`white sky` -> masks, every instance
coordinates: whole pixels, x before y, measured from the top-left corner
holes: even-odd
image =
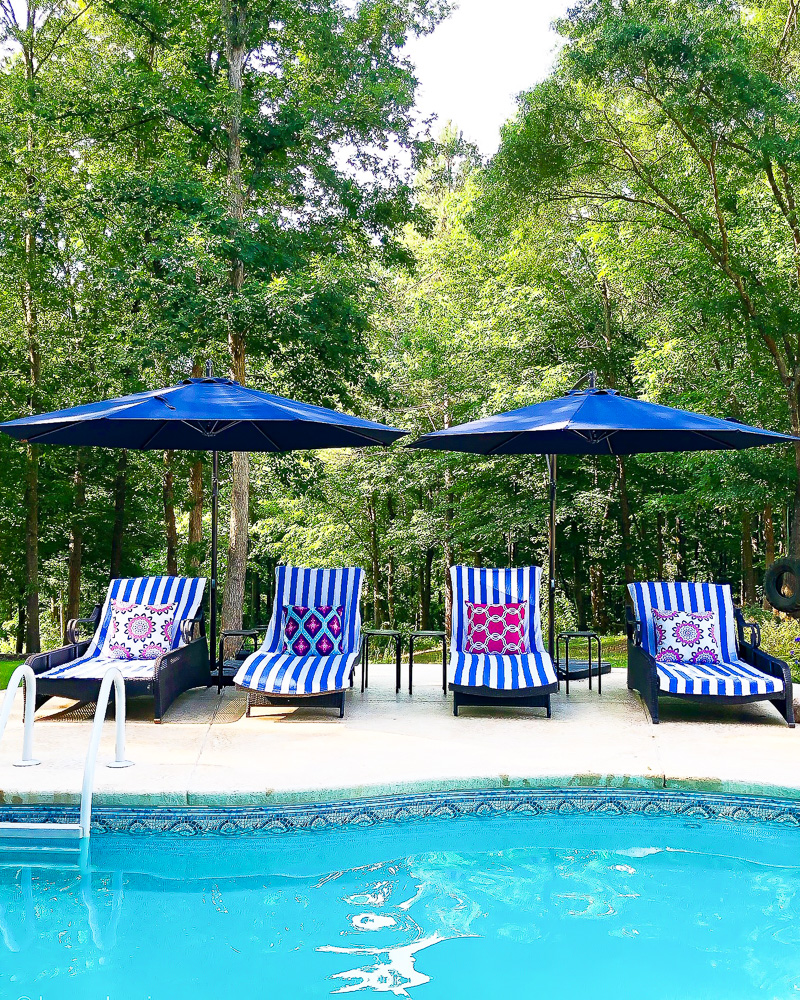
[[[501,124],[514,114],[516,95],[543,78],[551,67],[558,37],[550,29],[551,22],[566,12],[572,0],[458,0],[459,8],[429,36],[410,41],[408,50],[421,84],[417,96],[417,108],[426,116],[434,112],[439,120],[433,127],[434,136],[449,119],[462,130],[467,139],[476,143],[485,156],[496,152]]]

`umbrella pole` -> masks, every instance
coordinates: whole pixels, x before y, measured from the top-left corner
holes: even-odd
[[[548,592],[548,648],[551,659],[555,662],[555,608],[556,568],[556,501],[557,467],[556,454],[547,455],[547,461],[549,473],[549,499],[550,503],[549,524],[549,569]]]
[[[218,500],[219,478],[219,464],[218,451],[213,451],[212,456],[212,499],[211,554],[210,609],[210,640],[212,663],[217,666],[218,674],[218,693],[222,691],[222,660],[217,661],[217,572],[218,550]]]

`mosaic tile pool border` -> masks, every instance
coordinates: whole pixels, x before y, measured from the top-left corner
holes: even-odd
[[[271,834],[281,835],[307,831],[330,831],[350,826],[365,827],[442,819],[513,816],[532,817],[591,815],[618,819],[626,816],[665,817],[750,824],[774,824],[800,830],[800,801],[684,791],[676,792],[624,791],[601,789],[534,790],[512,789],[404,794],[327,803],[249,807],[96,807],[93,814],[92,834],[140,834],[165,833],[179,836]],[[0,822],[77,822],[77,807],[53,805],[0,806]]]

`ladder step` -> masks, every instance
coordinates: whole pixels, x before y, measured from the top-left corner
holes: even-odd
[[[81,824],[63,823],[2,822],[0,822],[0,841],[4,839],[69,840],[80,840],[82,832]]]

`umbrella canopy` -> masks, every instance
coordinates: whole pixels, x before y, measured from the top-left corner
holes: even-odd
[[[409,445],[413,447],[469,452],[487,455],[546,454],[630,455],[640,453],[735,449],[793,441],[791,436],[746,425],[731,419],[719,419],[623,396],[614,390],[593,387],[585,390],[571,390],[561,397],[425,435]]]
[[[0,424],[0,430],[21,441],[80,446],[86,445],[136,449],[283,452],[301,449],[334,448],[390,443],[407,432],[346,414],[254,390],[227,378],[189,378],[175,386],[43,414],[37,414]]]
[[[580,381],[588,380],[588,388],[574,388],[561,397],[424,435],[410,443],[409,447],[465,452],[486,455],[542,454],[547,456],[550,476],[549,578],[549,653],[554,657],[555,547],[556,456],[560,454],[605,455],[712,450],[737,450],[764,445],[794,442],[799,439],[792,436],[745,425],[733,419],[721,419],[622,396],[616,390],[596,387],[596,376],[593,372]]]
[[[112,447],[142,450],[204,450],[213,452],[211,576],[210,585],[210,642],[212,658],[216,656],[218,493],[218,452],[223,451],[279,453],[295,450],[387,445],[408,432],[335,411],[298,402],[252,389],[230,379],[211,377],[209,363],[206,377],[184,379],[179,385],[43,414],[36,414],[1,424],[0,429],[20,441],[41,444]],[[223,674],[220,657],[218,687],[222,686]]]

